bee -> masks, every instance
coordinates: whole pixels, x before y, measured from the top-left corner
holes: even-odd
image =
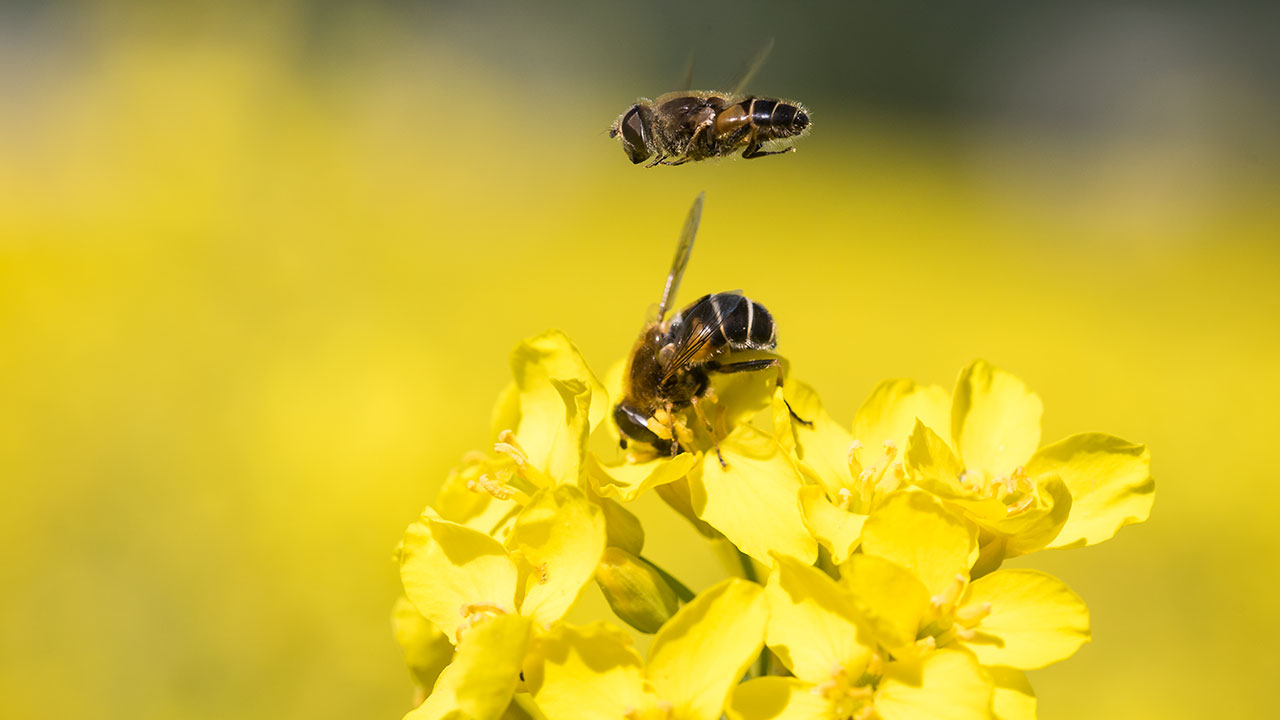
[[[683,443],[687,447],[692,436],[677,414],[690,406],[714,440],[715,434],[701,404],[711,393],[711,373],[735,373],[777,369],[779,386],[782,381],[782,364],[777,356],[755,357],[734,361],[726,355],[741,351],[773,351],[777,345],[777,330],[772,316],[764,306],[735,292],[706,294],[665,320],[690,257],[704,202],[704,192],[697,197],[686,219],[655,319],[645,325],[631,353],[623,377],[623,396],[612,413],[622,436],[620,443],[625,450],[628,440],[647,444],[664,454],[677,455]],[[717,443],[715,449],[721,464],[725,464]]]
[[[742,90],[767,56],[772,46],[772,40],[756,57],[733,92],[701,91],[678,91],[662,95],[653,101],[643,97],[619,117],[610,128],[610,138],[619,137],[624,150],[634,165],[652,158],[646,167],[683,164],[687,162],[732,155],[740,149],[743,158],[750,159],[794,151],[794,145],[776,151],[762,149],[765,143],[799,137],[810,128],[810,120],[807,110],[797,102],[741,94]]]

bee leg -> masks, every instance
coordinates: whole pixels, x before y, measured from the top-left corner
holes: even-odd
[[[748,159],[752,159],[772,155],[784,154],[795,151],[795,147],[793,146],[777,151],[758,151],[753,154],[743,156]]]
[[[651,168],[656,166],[662,162],[666,156],[663,154],[657,154],[652,161],[645,165],[646,168]]]
[[[727,464],[724,459],[715,436],[715,431],[703,410],[701,404],[701,398],[694,396],[690,401],[695,413],[704,426],[711,438],[719,462],[723,468],[727,468]]]
[[[723,373],[749,372],[773,367],[778,369],[777,387],[783,387],[782,363],[776,358],[768,358],[742,361],[726,364],[710,363],[706,366],[708,370]],[[813,423],[798,416],[784,398],[791,417],[806,427],[812,427]]]
[[[742,157],[746,159],[752,159],[771,155],[784,154],[795,150],[794,146],[777,151],[764,151],[760,149],[762,144],[754,127],[753,128],[747,148],[743,152]]]

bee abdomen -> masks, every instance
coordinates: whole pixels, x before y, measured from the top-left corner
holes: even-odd
[[[673,322],[673,335],[691,332],[698,325],[713,328],[707,342],[708,356],[723,348],[732,351],[755,350],[772,350],[777,346],[776,327],[769,311],[762,305],[735,293],[718,293],[704,296],[690,305]]]
[[[802,133],[809,123],[809,117],[799,105],[776,100],[757,98],[750,101],[749,113],[754,124],[769,135],[776,137],[786,137]]]

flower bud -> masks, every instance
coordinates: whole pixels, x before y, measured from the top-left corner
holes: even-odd
[[[678,609],[678,600],[673,590],[654,567],[644,560],[616,547],[608,547],[597,567],[595,578],[609,604],[617,616],[639,631],[646,633],[655,633]]]
[[[607,546],[621,549],[632,555],[638,555],[642,552],[644,541],[644,530],[638,518],[619,503],[609,498],[598,497],[594,499],[604,512],[606,522]]]

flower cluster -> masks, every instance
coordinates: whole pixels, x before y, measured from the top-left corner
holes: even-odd
[[[716,391],[714,432],[692,439],[696,451],[660,458],[635,447],[623,453],[608,412],[621,387],[621,365],[599,381],[566,337],[552,331],[521,342],[512,355],[513,382],[498,398],[492,451],[468,455],[446,481],[435,504],[409,527],[397,552],[405,594],[395,611],[395,631],[421,694],[407,718],[689,719],[842,718],[898,720],[934,718],[1033,718],[1036,700],[1024,672],[1070,657],[1090,636],[1087,607],[1065,584],[1042,571],[1002,568],[1003,560],[1042,549],[1095,545],[1148,515],[1155,492],[1146,448],[1106,435],[1086,432],[1040,447],[1041,401],[1015,377],[979,360],[963,370],[953,392],[896,379],[878,386],[847,427],[830,418],[811,388],[793,380],[775,388],[770,378],[737,376]],[[696,594],[643,556],[644,528],[624,505],[651,489],[713,541],[731,543],[741,555],[745,578],[729,578]],[[594,579],[618,618],[642,633],[656,633],[645,659],[634,649],[629,633],[604,621],[575,627],[563,616]]]

